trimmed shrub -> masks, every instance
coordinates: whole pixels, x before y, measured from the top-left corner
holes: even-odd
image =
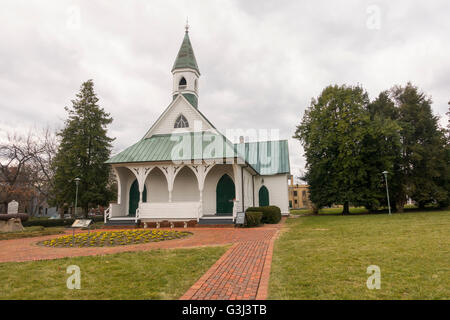
[[[28,221],[24,223],[23,224],[24,227],[36,226],[51,227],[59,227],[61,226],[66,227],[71,226],[76,219],[70,218],[66,219],[50,219],[34,220]],[[94,217],[92,218],[87,218],[93,220],[93,222],[96,222],[103,221],[103,217]]]
[[[246,220],[246,226],[249,227],[255,227],[260,225],[263,214],[262,212],[257,212],[249,211],[251,212],[246,212],[245,216]]]
[[[49,227],[68,226],[72,225],[75,220],[76,219],[44,219],[40,220],[34,220],[28,221],[22,225],[25,227],[36,226]]]
[[[246,212],[262,212],[263,214],[261,222],[263,223],[270,224],[277,224],[281,219],[281,211],[279,207],[275,206],[265,206],[261,207],[251,207],[247,208]]]
[[[262,219],[264,223],[272,224],[276,224],[280,222],[281,220],[281,210],[279,207],[275,206],[267,206],[263,208],[266,210],[265,215],[263,215],[263,219]]]
[[[29,218],[30,217],[26,214],[22,213],[19,213],[15,214],[0,214],[0,220],[3,221],[7,221],[13,218],[18,218],[20,219],[22,223],[28,220]]]

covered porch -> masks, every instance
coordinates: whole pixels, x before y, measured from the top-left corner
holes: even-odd
[[[241,166],[237,164],[218,163],[202,161],[198,164],[183,164],[177,165],[172,162],[131,164],[114,164],[113,169],[118,183],[118,195],[116,203],[111,203],[105,214],[105,222],[110,221],[156,222],[164,220],[173,221],[185,221],[205,219],[228,219],[234,222],[237,212],[242,210],[242,183]]]

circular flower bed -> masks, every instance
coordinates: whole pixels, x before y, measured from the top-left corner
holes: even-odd
[[[73,235],[68,235],[49,240],[42,241],[37,244],[50,247],[106,247],[126,245],[138,244],[183,238],[192,234],[189,232],[184,232],[168,230],[123,230],[121,231],[109,231],[85,233],[81,233]]]

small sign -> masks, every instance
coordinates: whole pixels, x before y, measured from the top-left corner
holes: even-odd
[[[89,226],[92,222],[92,220],[90,219],[78,219],[74,221],[74,223],[70,226],[73,228],[85,228],[89,227]]]
[[[235,223],[238,224],[244,224],[245,222],[245,212],[237,212],[236,217]]]

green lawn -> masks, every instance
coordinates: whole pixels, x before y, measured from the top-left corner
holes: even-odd
[[[269,292],[269,299],[450,299],[450,211],[432,211],[428,212],[413,212],[389,215],[381,214],[350,216],[308,216],[288,219],[286,225],[288,229],[281,234],[275,245],[271,273]],[[381,270],[381,289],[370,290],[365,286],[369,275],[365,272],[369,265],[378,265]]]
[[[341,214],[343,209],[342,207],[338,207],[336,208],[323,208],[319,210],[319,214]],[[350,214],[355,214],[368,213],[367,209],[363,207],[351,207],[349,208]],[[312,213],[311,209],[292,209],[291,208],[290,213],[294,215],[307,214],[312,214]]]
[[[215,262],[226,251],[227,247],[207,247],[205,248],[165,250],[155,250],[143,252],[134,252],[97,256],[69,258],[32,262],[10,263],[0,263],[0,299],[162,299],[176,299],[183,295]],[[69,290],[66,285],[67,278],[71,275],[66,273],[66,268],[71,265],[78,265],[81,270],[81,290]]]
[[[24,231],[14,232],[10,232],[0,233],[0,240],[5,240],[30,237],[43,236],[49,235],[60,234],[64,233],[66,229],[63,227],[47,227],[47,228],[40,226],[33,226],[31,227],[26,227],[25,226]]]

